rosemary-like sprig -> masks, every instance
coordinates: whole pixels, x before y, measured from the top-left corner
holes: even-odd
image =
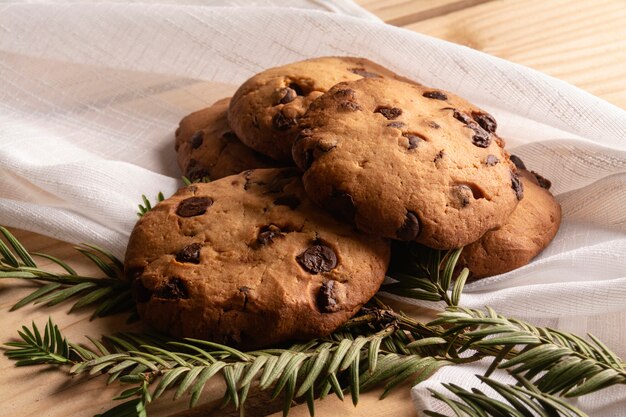
[[[192,180],[185,176],[184,177],[183,175],[182,180],[185,186],[188,186],[195,183],[208,183],[212,181],[208,176],[206,176],[198,178]]]
[[[149,211],[152,210],[153,206],[149,199],[143,194],[142,195],[142,201],[143,202],[138,205],[138,211],[137,213],[138,217],[142,217],[144,215]],[[162,192],[157,193],[156,201],[157,205],[160,202],[165,200],[165,198]]]
[[[500,416],[525,417],[529,416],[548,417],[560,416],[567,417],[588,417],[585,413],[559,398],[538,390],[528,381],[517,375],[518,385],[512,385],[504,384],[482,376],[477,376],[480,380],[501,396],[506,402],[496,399],[476,388],[469,391],[452,383],[441,384],[458,399],[453,399],[431,389],[432,396],[445,403],[458,417],[477,416]],[[425,414],[432,417],[448,417],[443,414],[429,410],[424,410]]]
[[[480,351],[483,347],[496,347],[514,356],[507,360],[502,356],[496,356],[486,374],[488,377],[496,367],[504,369],[514,376],[521,376],[528,381],[532,381],[541,392],[568,397],[578,397],[616,384],[626,384],[626,374],[623,361],[598,339],[590,335],[591,343],[573,334],[546,328],[538,328],[526,322],[507,318],[488,308],[484,311],[450,306],[446,311],[439,314],[437,319],[431,322],[429,326],[442,326],[447,329],[441,337],[462,334],[465,340],[457,352],[462,353],[468,350]]]
[[[575,397],[626,382],[624,362],[594,336],[588,341],[569,333],[534,326],[523,321],[507,318],[491,310],[466,309],[458,306],[467,271],[455,272],[459,251],[420,253],[404,258],[407,264],[398,266],[390,274],[397,282],[386,288],[404,296],[444,302],[449,306],[428,324],[392,310],[376,298],[361,313],[328,337],[283,349],[270,349],[246,352],[215,343],[190,339],[177,340],[161,336],[122,334],[91,340],[93,348],[67,342],[51,319],[42,334],[34,324],[19,331],[20,340],[7,343],[7,355],[19,365],[47,364],[51,366],[71,365],[70,374],[108,374],[108,384],[117,381],[129,385],[116,399],[127,401],[104,413],[103,417],[146,416],[148,404],[170,390],[176,400],[184,395],[190,395],[190,406],[196,404],[207,381],[219,374],[227,386],[224,401],[242,409],[250,389],[271,390],[274,398],[283,395],[285,416],[295,399],[306,400],[313,415],[315,397],[323,397],[331,392],[342,398],[348,390],[355,405],[361,392],[384,384],[383,396],[411,377],[414,384],[425,380],[442,366],[474,361],[487,357],[494,358],[482,381],[501,395],[503,400],[491,398],[478,390],[467,391],[453,384],[443,385],[457,397],[452,399],[433,391],[433,396],[446,403],[457,416],[472,417],[497,416],[586,416],[583,412],[569,405],[557,396]],[[67,264],[51,256],[41,255],[61,266],[68,274],[56,274],[38,269],[32,255],[4,228],[0,228],[9,245],[0,241],[0,278],[28,279],[45,285],[16,304],[17,307],[36,301],[62,301],[81,294],[76,306],[98,305],[97,311],[102,308],[98,290],[111,288],[130,300],[128,285],[122,278],[122,263],[110,254],[90,244],[77,248],[101,269],[106,278],[81,277]],[[502,368],[518,380],[518,386],[498,383],[488,377],[495,368]],[[426,415],[441,417],[437,413],[427,410]],[[100,285],[97,289],[84,283]],[[52,288],[43,294],[41,288]]]
[[[116,399],[132,399],[110,410],[102,416],[123,416],[130,408],[144,411],[148,405],[168,391],[172,392],[175,401],[184,395],[190,396],[190,408],[196,404],[207,381],[220,374],[226,385],[225,403],[232,402],[237,409],[243,407],[248,393],[253,385],[260,390],[271,390],[273,399],[284,394],[286,415],[293,400],[300,398],[307,401],[332,392],[343,399],[345,390],[349,390],[354,405],[358,403],[360,393],[384,383],[383,397],[400,384],[411,377],[416,384],[426,379],[442,366],[454,363],[443,358],[425,355],[418,346],[408,346],[395,323],[382,320],[349,322],[350,338],[346,337],[346,330],[342,329],[330,337],[315,340],[303,345],[294,345],[286,349],[270,349],[245,352],[220,344],[192,339],[177,340],[160,336],[151,337],[134,334],[119,334],[92,341],[92,348],[64,341],[63,350],[51,348],[47,339],[36,336],[41,333],[35,324],[19,332],[21,340],[8,344],[7,355],[21,365],[47,363],[52,365],[71,364],[70,375],[106,373],[109,384],[117,380],[132,387],[123,391]],[[46,327],[46,336],[51,328],[59,341],[62,337],[56,326],[50,321]]]
[[[442,251],[430,249],[413,243],[394,243],[393,251],[394,255],[387,276],[396,282],[382,286],[381,290],[393,294],[416,299],[434,302],[442,301],[451,307],[459,304],[463,288],[469,275],[468,269],[464,268],[455,276],[457,262],[463,248],[449,251]]]
[[[11,278],[24,280],[36,283],[39,287],[12,306],[11,312],[31,303],[52,306],[71,299],[76,300],[69,311],[87,307],[95,307],[92,318],[105,316],[135,309],[131,294],[130,284],[123,276],[123,263],[110,253],[94,245],[85,244],[75,247],[79,252],[87,258],[103,272],[104,277],[95,277],[78,274],[71,266],[55,257],[46,254],[34,253],[29,253],[19,241],[5,228],[0,225],[0,233],[6,238],[6,243],[0,239],[0,279],[7,279]],[[39,268],[34,259],[36,257],[46,258],[64,269],[63,273],[53,272]]]

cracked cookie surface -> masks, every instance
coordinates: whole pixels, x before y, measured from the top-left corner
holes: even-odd
[[[133,280],[133,291],[141,318],[158,330],[180,337],[194,337],[247,348],[256,348],[294,339],[307,339],[329,334],[358,311],[360,307],[376,293],[384,278],[389,259],[389,241],[364,235],[316,207],[306,196],[296,168],[253,170],[205,184],[196,184],[183,188],[143,216],[133,230],[126,253],[125,266],[127,278]]]
[[[502,226],[523,196],[523,187],[496,131],[496,121],[492,116],[451,93],[391,79],[365,78],[360,80],[340,83],[316,100],[301,119],[301,131],[293,145],[293,159],[304,172],[303,180],[307,193],[316,203],[355,225],[358,229],[371,234],[406,241],[416,241],[432,248],[445,249],[460,247],[475,241],[489,230]]]
[[[559,204],[549,191],[550,182],[538,174],[525,170],[522,163],[519,167],[519,176],[524,188],[524,198],[519,204],[501,228],[488,232],[479,240],[465,247],[462,252],[458,262],[459,267],[465,266],[470,270],[471,278],[481,278],[500,274],[514,270],[527,264],[549,244],[555,236],[559,228],[561,220],[561,209]]]
[[[182,119],[176,132],[176,138],[175,149],[177,153],[177,161],[182,173],[192,181],[206,177],[214,180],[250,169],[285,166],[246,146],[239,140],[228,124],[227,113],[230,98],[225,98],[216,102],[211,106],[192,113]]]
[[[320,57],[268,69],[255,75],[242,84],[233,97],[230,106],[228,116],[231,127],[243,143],[276,160],[291,162],[291,147],[298,130],[298,121],[313,101],[337,83],[364,78],[402,78],[385,68],[364,58],[344,57]]]

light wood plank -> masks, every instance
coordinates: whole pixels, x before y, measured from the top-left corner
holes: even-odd
[[[624,65],[626,61],[626,4],[623,0],[524,0],[505,0],[487,3],[407,26],[412,30],[471,47],[508,60],[526,65],[569,82],[626,109],[626,89]]]
[[[358,4],[375,14],[387,23],[397,26],[403,26],[420,21],[443,15],[492,0],[357,0]]]

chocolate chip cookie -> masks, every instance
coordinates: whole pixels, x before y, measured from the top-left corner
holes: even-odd
[[[303,180],[308,196],[321,206],[354,223],[358,229],[371,234],[406,241],[415,241],[436,249],[456,248],[474,242],[489,230],[503,225],[523,196],[523,187],[496,131],[497,124],[492,116],[451,93],[395,80],[379,78],[366,78],[356,81],[339,83],[314,102],[301,120],[302,131],[294,142],[293,159],[304,172]]]
[[[230,126],[243,143],[254,149],[279,161],[291,162],[291,147],[298,130],[298,121],[307,109],[311,102],[339,82],[367,78],[399,77],[383,67],[364,58],[342,57],[321,57],[307,60],[265,70],[246,81],[233,96],[228,113]]]
[[[362,305],[376,293],[384,278],[389,259],[389,242],[385,239],[362,235],[318,208],[307,198],[298,171],[294,169],[252,170],[205,184],[194,184],[180,190],[142,217],[132,232],[125,259],[126,275],[132,280],[139,313],[142,319],[157,329],[175,336],[200,338],[247,348],[255,348],[294,339],[305,339],[327,335],[356,313]]]
[[[520,180],[524,187],[525,196],[503,226],[496,230],[487,232],[480,240],[465,247],[459,259],[458,265],[468,267],[472,278],[480,278],[500,274],[511,271],[527,264],[549,244],[557,233],[561,219],[561,209],[559,204],[548,190],[550,182],[536,173],[520,169]],[[519,158],[512,158],[518,166],[523,169],[523,164]]]
[[[195,112],[182,119],[176,132],[176,142],[177,162],[183,173],[187,178],[194,180],[207,177],[213,180],[239,173],[247,169],[262,168],[285,166],[257,152],[241,143],[228,124],[227,111],[230,99],[226,98],[218,101],[209,107]]]

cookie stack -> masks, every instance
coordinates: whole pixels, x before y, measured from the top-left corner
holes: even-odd
[[[550,182],[526,169],[519,158],[510,157],[497,133],[497,123],[491,115],[449,92],[426,87],[399,76],[377,64],[361,58],[326,57],[299,62],[261,72],[244,83],[233,96],[183,118],[175,135],[179,167],[190,180],[211,178],[211,183],[194,183],[158,205],[138,222],[130,238],[125,263],[128,277],[132,279],[140,317],[158,329],[176,336],[201,338],[252,349],[291,340],[323,336],[335,330],[373,296],[382,283],[390,256],[390,240],[415,242],[436,249],[464,248],[460,261],[477,278],[506,272],[527,263],[553,239],[560,222],[560,207],[548,190]]]

